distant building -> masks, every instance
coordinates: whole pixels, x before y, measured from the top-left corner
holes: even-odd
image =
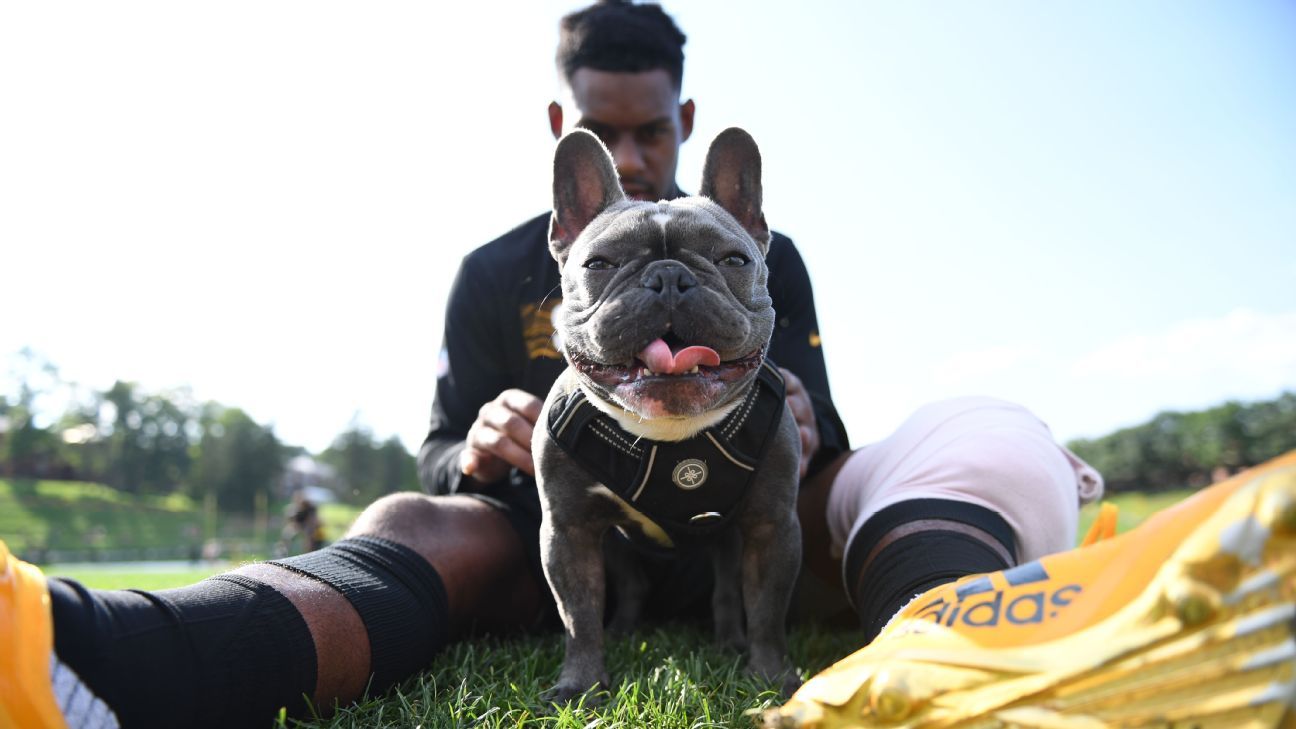
[[[333,467],[319,461],[308,455],[303,454],[294,457],[287,462],[280,483],[281,496],[288,499],[296,490],[302,490],[307,498],[315,504],[329,503],[337,500],[336,489],[339,483],[336,471]]]

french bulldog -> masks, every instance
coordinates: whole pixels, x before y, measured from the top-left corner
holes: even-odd
[[[561,138],[555,153],[550,249],[560,268],[563,302],[554,322],[568,366],[550,391],[532,440],[542,508],[541,549],[543,567],[566,630],[565,657],[558,682],[543,698],[561,703],[593,689],[611,687],[604,660],[605,595],[608,580],[617,598],[612,628],[633,628],[649,588],[635,561],[633,543],[669,550],[687,543],[708,544],[715,578],[712,606],[717,640],[749,650],[746,671],[791,692],[800,684],[786,650],[785,619],[800,562],[801,540],[795,508],[801,442],[791,413],[784,405],[783,379],[765,357],[775,322],[764,259],[771,240],[762,210],[761,161],[757,145],[745,131],[732,127],[719,135],[708,150],[699,196],[653,203],[626,199],[610,156],[596,135],[577,129]]]

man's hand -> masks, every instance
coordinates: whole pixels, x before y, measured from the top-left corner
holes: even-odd
[[[805,478],[809,465],[820,445],[820,437],[810,397],[808,392],[799,378],[787,369],[779,367],[785,381],[787,407],[792,412],[800,434],[801,444],[801,458],[799,470],[800,477]]]
[[[467,433],[466,446],[460,455],[460,466],[462,473],[484,484],[501,480],[507,475],[510,467],[515,467],[529,475],[534,475],[534,464],[531,449],[532,431],[541,413],[542,401],[526,391],[518,389],[509,389],[481,407],[477,418]]]

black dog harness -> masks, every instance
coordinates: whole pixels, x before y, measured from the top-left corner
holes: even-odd
[[[622,429],[613,418],[592,405],[579,388],[555,401],[549,412],[547,426],[551,438],[587,472],[665,531],[675,546],[699,542],[719,531],[740,508],[783,414],[785,391],[783,377],[767,360],[740,404],[721,422],[681,442],[656,441],[634,435]]]

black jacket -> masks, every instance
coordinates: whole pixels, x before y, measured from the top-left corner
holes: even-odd
[[[419,475],[424,488],[437,495],[481,488],[459,472],[459,457],[468,430],[481,407],[507,388],[520,388],[544,399],[566,365],[553,345],[550,312],[561,299],[559,270],[548,249],[549,213],[542,214],[470,253],[463,260],[449,296],[429,433],[419,453]],[[811,472],[849,447],[847,434],[833,406],[819,336],[811,285],[803,261],[790,239],[775,232],[766,260],[769,271],[768,283],[777,319],[768,353],[772,361],[797,375],[812,395],[822,445],[811,466]]]

